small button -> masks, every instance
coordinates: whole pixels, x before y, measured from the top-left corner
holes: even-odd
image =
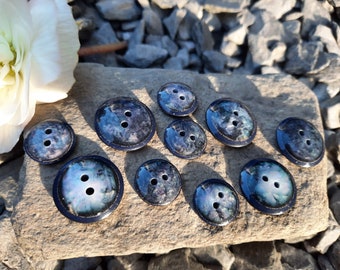
[[[324,144],[323,139],[320,133],[313,124],[309,122],[302,119],[298,118],[291,117],[286,119],[281,122],[277,128],[276,133],[277,143],[280,150],[282,154],[286,156],[290,161],[297,165],[304,167],[309,167],[317,165],[322,159],[324,155]]]
[[[204,131],[198,124],[193,121],[189,119],[180,119],[172,122],[166,129],[164,134],[164,138],[165,144],[171,153],[178,157],[185,159],[193,159],[199,157],[204,151],[207,143],[206,136]]]
[[[193,199],[194,206],[197,213],[205,222],[211,225],[220,226],[226,225],[235,219],[239,212],[239,202],[237,194],[231,185],[224,181],[220,179],[208,179],[198,185],[195,191]]]
[[[282,164],[270,159],[256,159],[247,163],[243,168],[240,175],[240,184],[242,192],[249,203],[255,208],[267,214],[275,215],[279,215],[287,211],[295,204],[296,196],[296,189],[295,182],[292,175],[290,173]]]
[[[246,106],[240,102],[232,99],[227,98],[223,98],[215,101],[210,105],[206,112],[206,121],[209,129],[215,138],[224,144],[228,146],[235,147],[242,147],[250,144],[256,135],[257,125],[255,118]]]
[[[71,152],[74,148],[75,144],[75,135],[73,130],[70,125],[66,123],[59,120],[46,120],[39,123],[34,126],[25,134],[24,139],[24,149],[27,155],[33,159],[41,164],[47,165],[56,163],[66,158]]]
[[[55,179],[53,189],[53,196],[55,204],[58,209],[63,215],[72,220],[77,222],[86,223],[94,222],[103,219],[116,209],[120,202],[123,194],[123,180],[120,172],[116,166],[109,160],[99,156],[82,156],[74,159],[65,164],[59,171]]]
[[[137,150],[145,146],[152,138],[155,132],[155,120],[153,115],[149,108],[139,101],[128,97],[120,97],[111,99],[103,103],[96,112],[95,119],[95,129],[99,137],[104,143],[113,148],[118,150],[129,151]]]
[[[180,192],[181,188],[181,178],[179,173],[175,166],[169,162],[165,160],[159,159],[154,159],[146,162],[141,165],[137,171],[135,179],[135,184],[136,190],[139,196],[146,202],[152,205],[166,205],[172,202],[177,197]]]
[[[185,84],[177,82],[172,82],[166,84],[162,86],[158,92],[158,103],[162,110],[166,113],[172,116],[176,116],[180,117],[187,116],[194,112],[197,108],[197,101],[196,97],[189,86]]]

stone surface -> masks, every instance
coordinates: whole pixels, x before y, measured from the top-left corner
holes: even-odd
[[[174,40],[177,33],[178,28],[181,22],[185,16],[187,12],[185,9],[174,9],[174,10],[170,15],[170,16],[164,19],[163,22],[172,40]]]
[[[321,232],[315,237],[311,239],[304,242],[305,247],[308,252],[311,253],[318,252],[322,254],[326,253],[329,247],[339,238],[340,234],[340,226],[335,219],[331,211],[330,210],[329,220],[329,224],[327,230]]]
[[[124,21],[137,19],[141,14],[141,10],[140,9],[136,4],[134,0],[99,0],[96,4],[96,6],[98,10],[105,19],[110,20],[119,20]]]
[[[340,126],[340,117],[339,119],[340,111],[340,96],[336,96],[332,98],[325,101],[320,105],[322,109],[322,114],[324,122],[326,128],[333,129],[339,128]]]
[[[334,268],[335,269],[340,269],[340,262],[339,258],[340,252],[340,240],[339,240],[336,242],[330,247],[327,253],[327,256],[330,262]]]
[[[52,187],[55,176],[62,164],[51,166],[40,166],[26,156],[21,173],[21,179],[23,186],[12,216],[13,227],[19,243],[25,255],[34,261],[51,260],[73,257],[113,255],[126,255],[134,253],[163,253],[183,247],[203,247],[207,245],[232,244],[255,241],[266,241],[299,237],[308,237],[327,228],[328,222],[328,203],[326,191],[327,158],[313,168],[301,168],[292,164],[278,152],[275,141],[275,129],[281,121],[289,116],[301,117],[313,123],[322,132],[322,126],[316,97],[310,90],[290,76],[277,75],[273,76],[201,75],[185,71],[173,71],[106,68],[95,64],[79,64],[75,72],[77,82],[69,94],[69,98],[53,104],[45,104],[37,107],[36,115],[28,127],[46,118],[62,118],[70,124],[77,135],[77,147],[69,159],[80,155],[93,154],[109,158],[120,170],[123,176],[125,187],[124,195],[119,206],[108,218],[94,224],[82,224],[70,221],[59,213],[53,202]],[[148,146],[136,152],[128,153],[114,150],[100,141],[94,130],[94,112],[107,99],[120,96],[127,96],[138,98],[150,108],[156,119],[157,131]],[[169,81],[179,81],[190,85],[198,98],[199,106],[193,117],[204,128],[208,141],[207,148],[201,157],[191,161],[187,161],[171,155],[162,142],[165,128],[174,119],[161,112],[157,104],[157,93],[160,86]],[[288,169],[295,178],[298,191],[296,205],[288,212],[281,216],[271,216],[265,215],[251,207],[242,196],[238,182],[241,168],[250,160],[259,157],[274,158]],[[258,121],[258,132],[252,144],[240,149],[227,148],[213,138],[209,132],[205,123],[205,110],[215,99],[228,96],[241,100],[251,109]],[[139,165],[151,158],[165,158],[175,165],[182,175],[182,190],[176,200],[166,207],[157,207],[148,205],[141,200],[133,188],[134,175]],[[193,210],[192,197],[196,186],[204,180],[212,177],[223,178],[235,188],[239,196],[240,204],[240,213],[236,220],[225,227],[218,228],[205,224]]]
[[[285,1],[277,0],[262,0],[255,2],[251,9],[260,9],[265,10],[271,13],[276,19],[280,19],[283,15],[291,10],[295,6],[296,2],[296,0],[289,0]]]
[[[291,245],[290,245],[283,243],[277,243],[277,248],[278,250],[281,254],[281,260],[283,269],[288,270],[293,270],[297,269],[306,270],[316,270],[318,269],[317,264],[315,260],[312,255],[309,254],[305,251],[301,249],[296,248]]]
[[[129,49],[124,56],[124,62],[128,65],[133,67],[144,68],[148,67],[153,64],[156,63],[161,62],[167,57],[168,53],[165,49],[156,47],[151,45],[143,44],[139,44]]]
[[[243,269],[255,270],[260,269],[274,269],[278,270],[282,269],[280,260],[281,256],[277,251],[274,242],[256,242],[252,243],[247,243],[234,246],[231,247],[231,251],[232,251],[235,257],[235,261],[231,268],[232,270]]]
[[[204,9],[211,13],[235,13],[239,12],[245,7],[249,4],[250,0],[205,0],[204,3]]]

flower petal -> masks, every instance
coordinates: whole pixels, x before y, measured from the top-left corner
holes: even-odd
[[[57,79],[60,75],[61,70],[60,53],[58,42],[57,23],[57,8],[53,0],[31,0],[29,3],[33,26],[33,41],[31,50],[32,56],[32,63],[31,84],[38,87],[49,83]]]
[[[57,79],[44,86],[34,87],[35,99],[40,103],[54,102],[67,97],[67,93],[71,88],[75,81],[73,74],[73,71],[78,62],[78,52],[80,45],[78,37],[78,28],[73,18],[70,6],[68,5],[66,1],[55,0],[56,10],[55,15],[57,19],[57,31],[59,51],[59,62],[61,69],[61,73]],[[47,0],[33,0],[38,2]]]

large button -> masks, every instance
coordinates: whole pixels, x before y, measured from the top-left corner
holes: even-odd
[[[74,148],[75,144],[75,135],[73,130],[70,125],[64,122],[57,120],[47,120],[39,123],[34,126],[25,134],[24,139],[24,149],[27,155],[33,159],[41,164],[51,164],[56,163],[62,160],[68,156]]]
[[[204,151],[207,143],[206,136],[204,131],[198,124],[193,121],[189,119],[180,119],[172,122],[166,129],[164,134],[164,138],[165,144],[171,153],[178,157],[186,159],[193,159],[199,157]]]
[[[155,119],[148,107],[139,101],[128,97],[120,97],[111,99],[103,103],[96,112],[95,119],[95,129],[100,139],[105,143],[114,149],[126,151],[133,151],[144,147],[152,138],[155,132]]]
[[[172,116],[176,116],[180,117],[187,116],[195,111],[197,107],[197,101],[196,97],[189,86],[185,84],[177,82],[171,82],[173,83],[168,83],[162,86],[158,92],[158,103],[162,110],[166,113]]]
[[[304,167],[309,167],[314,166],[319,163],[322,159],[324,155],[324,144],[323,139],[321,135],[314,125],[309,122],[302,119],[292,117],[284,120],[278,126],[276,131],[277,143],[282,154],[286,156],[290,161],[297,165]]]
[[[116,166],[109,160],[99,156],[83,156],[71,160],[60,169],[54,182],[53,191],[53,196],[55,204],[62,214],[71,220],[83,223],[88,223],[100,220],[108,216],[112,211],[116,209],[120,202],[123,194],[123,180],[121,174]]]
[[[275,215],[279,215],[287,211],[295,204],[296,196],[296,188],[294,179],[288,170],[282,164],[270,159],[256,159],[247,163],[242,170],[240,176],[240,186],[245,197],[250,204],[257,209],[267,214]]]
[[[240,102],[232,99],[227,98],[223,98],[215,101],[210,105],[206,112],[206,121],[209,129],[215,138],[224,144],[228,146],[235,147],[242,147],[247,145],[251,143],[254,138],[256,134],[257,126],[255,118],[246,106]]]
[[[177,197],[180,192],[181,188],[181,178],[179,173],[175,166],[169,162],[165,160],[159,159],[154,159],[146,162],[141,165],[137,171],[135,179],[135,184],[136,190],[140,197],[146,202],[152,205],[166,205],[170,203]]]
[[[209,224],[217,226],[222,226],[226,225],[235,219],[239,212],[239,202],[237,194],[231,185],[220,179],[208,179],[203,182],[199,185],[197,187],[194,194],[193,201],[195,209],[198,214],[203,220]]]

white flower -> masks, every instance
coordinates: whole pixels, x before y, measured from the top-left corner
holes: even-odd
[[[36,103],[54,102],[67,97],[67,93],[74,83],[73,71],[78,61],[77,53],[79,48],[78,29],[66,0],[0,0],[0,154],[10,151],[17,142],[24,127],[34,115]]]

